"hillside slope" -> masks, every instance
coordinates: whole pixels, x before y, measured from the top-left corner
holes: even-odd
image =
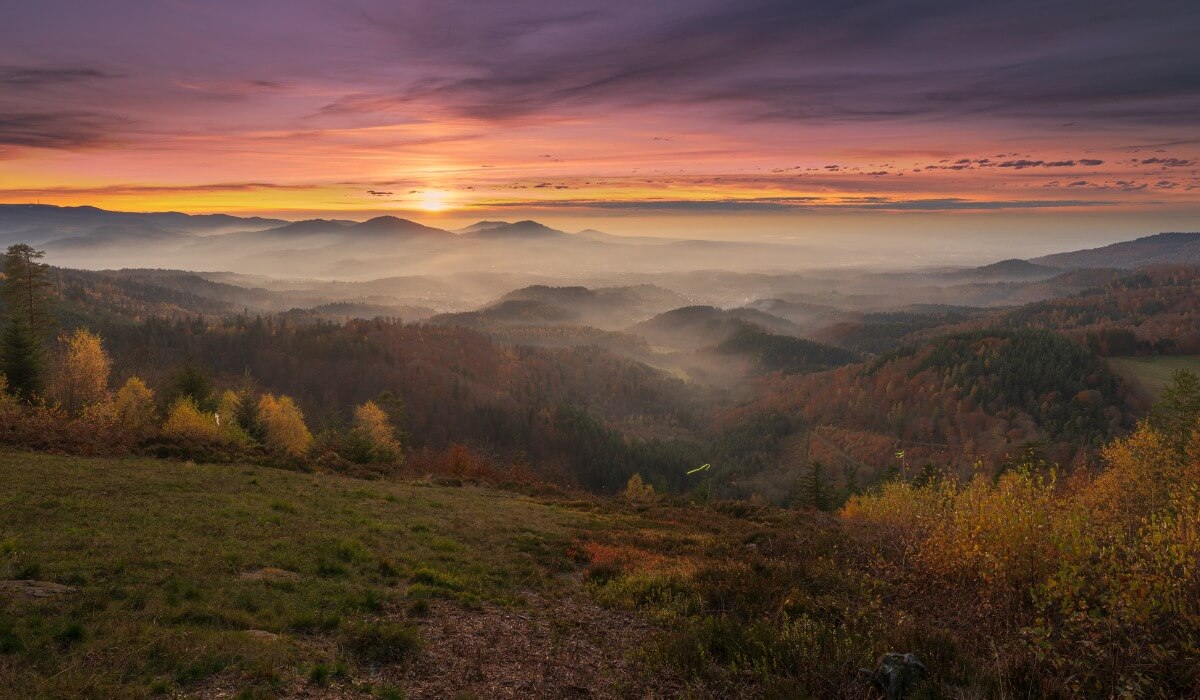
[[[1171,232],[1148,236],[1129,241],[1124,241],[1097,248],[1053,254],[1028,261],[1040,265],[1069,268],[1104,267],[1131,268],[1160,264],[1200,264],[1200,232]]]

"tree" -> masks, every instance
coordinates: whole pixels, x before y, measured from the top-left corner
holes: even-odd
[[[133,376],[117,391],[114,405],[119,425],[128,431],[134,433],[142,433],[151,427],[154,423],[156,415],[153,393],[140,378]]]
[[[395,434],[395,428],[390,422],[388,414],[375,402],[369,401],[355,408],[353,423],[350,433],[351,458],[360,462],[395,462],[400,460],[402,456],[401,445]]]
[[[1194,372],[1184,368],[1173,372],[1171,385],[1165,387],[1158,401],[1152,408],[1150,414],[1150,423],[1175,450],[1182,450],[1200,417],[1200,377]]]
[[[800,499],[802,505],[819,510],[829,510],[831,506],[830,499],[831,493],[824,471],[824,464],[819,460],[814,460],[810,465],[809,471],[802,484]]]
[[[387,416],[388,421],[392,427],[395,439],[403,443],[407,441],[407,434],[405,430],[408,423],[408,415],[402,398],[398,395],[391,391],[385,390],[378,395],[373,401]]]
[[[192,443],[216,443],[221,441],[221,434],[213,415],[201,411],[190,397],[180,397],[173,405],[169,415],[162,428],[162,432],[165,437]]]
[[[89,406],[104,401],[108,396],[108,381],[112,363],[99,336],[80,327],[72,334],[63,334],[59,339],[59,349],[50,382],[51,395],[70,415],[77,415]]]
[[[303,415],[292,399],[286,396],[276,397],[270,394],[265,394],[259,399],[258,410],[258,418],[264,427],[266,445],[292,456],[301,456],[307,451],[314,438],[305,423]]]
[[[43,392],[46,362],[44,345],[29,324],[28,318],[22,314],[9,315],[0,338],[0,362],[8,382],[8,392],[26,401],[30,401]]]
[[[242,405],[249,400],[242,393],[226,390],[221,395],[215,416],[222,434],[231,442],[241,445],[248,445],[251,441],[249,433],[240,423],[238,418],[242,413]]]
[[[213,399],[215,392],[215,386],[212,378],[209,373],[195,364],[190,363],[178,369],[169,380],[166,396],[169,405],[174,405],[181,398],[189,398],[199,409],[207,411],[217,408]]]
[[[636,473],[630,477],[624,489],[623,496],[628,500],[637,502],[652,501],[655,497],[655,492],[654,487],[643,480],[640,474]]]
[[[0,291],[5,301],[6,320],[0,344],[0,357],[8,382],[8,392],[27,401],[41,393],[44,387],[46,363],[44,339],[50,325],[48,266],[39,262],[45,252],[35,250],[26,244],[16,244],[9,247],[4,260],[4,283]]]
[[[9,319],[22,315],[36,338],[45,338],[50,326],[49,295],[51,284],[48,278],[49,266],[38,261],[45,256],[43,251],[38,251],[26,244],[20,243],[9,247],[5,256],[4,267],[5,281],[3,287],[3,294]]]

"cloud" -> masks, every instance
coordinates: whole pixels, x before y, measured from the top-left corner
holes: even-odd
[[[113,134],[122,122],[112,116],[87,112],[54,112],[38,113],[0,112],[0,149],[11,147],[58,149],[70,150],[100,146],[109,142]]]
[[[807,121],[969,117],[978,120],[1009,118],[1043,121],[1059,129],[1064,121],[1192,123],[1200,101],[1200,58],[1189,30],[1200,20],[1200,5],[1184,0],[1160,0],[1142,5],[1113,6],[1098,15],[1088,0],[1064,0],[1051,5],[1035,0],[1015,0],[1003,6],[974,0],[908,0],[831,3],[812,0],[711,0],[707,2],[616,3],[597,13],[589,2],[565,0],[547,10],[545,4],[518,0],[494,11],[456,2],[417,2],[404,11],[372,13],[372,27],[398,48],[396,58],[419,60],[431,70],[396,90],[366,91],[333,104],[341,109],[390,109],[424,102],[484,120],[503,120],[602,106],[701,104],[752,119]]]
[[[703,200],[617,200],[569,199],[546,201],[533,201],[523,200],[482,202],[476,206],[482,209],[566,209],[638,212],[715,213],[767,213],[846,210],[851,211],[895,211],[899,212],[976,211],[1094,207],[1109,206],[1111,202],[1092,200],[973,200],[962,198],[924,198],[904,200],[877,196],[829,198],[813,196],[734,198]]]
[[[72,84],[119,77],[120,76],[93,68],[73,67],[41,67],[5,65],[0,67],[0,86],[19,88],[34,88],[57,85]]]
[[[1141,160],[1140,163],[1144,165],[1160,165],[1163,167],[1182,167],[1192,165],[1195,161],[1188,159],[1154,157]]]

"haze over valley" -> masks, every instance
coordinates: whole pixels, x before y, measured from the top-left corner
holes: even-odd
[[[846,0],[690,0],[686,1],[230,0],[40,0],[4,8],[0,41],[0,698],[126,698],[411,700],[425,698],[834,698],[1200,698],[1200,73],[1200,4],[1192,0]]]

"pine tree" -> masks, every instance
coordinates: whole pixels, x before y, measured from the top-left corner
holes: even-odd
[[[215,391],[215,385],[211,376],[203,369],[194,364],[189,363],[176,371],[169,381],[168,389],[164,397],[168,406],[174,406],[177,401],[182,398],[190,399],[200,411],[212,411],[218,408],[214,399]]]
[[[44,342],[50,327],[48,265],[38,262],[45,254],[25,244],[16,244],[9,247],[4,260],[4,283],[0,291],[5,301],[5,322],[0,345],[0,356],[3,371],[8,380],[8,391],[26,401],[43,392],[47,362]]]
[[[1170,445],[1178,450],[1182,450],[1200,418],[1200,376],[1190,370],[1183,369],[1173,372],[1171,385],[1165,387],[1158,401],[1152,408],[1150,414],[1150,422],[1167,440]]]
[[[49,265],[39,262],[44,256],[44,252],[35,250],[26,244],[10,245],[5,256],[4,265],[5,278],[2,292],[6,305],[7,315],[10,319],[19,315],[24,317],[35,338],[44,339],[49,333],[51,323],[49,306],[50,282],[48,278]]]
[[[45,347],[29,325],[27,317],[21,313],[10,316],[4,325],[2,336],[0,336],[0,357],[9,393],[28,401],[43,393],[46,366]]]
[[[831,506],[829,488],[824,471],[824,466],[820,460],[814,460],[811,464],[803,485],[801,496],[803,505],[819,510],[829,510]]]

